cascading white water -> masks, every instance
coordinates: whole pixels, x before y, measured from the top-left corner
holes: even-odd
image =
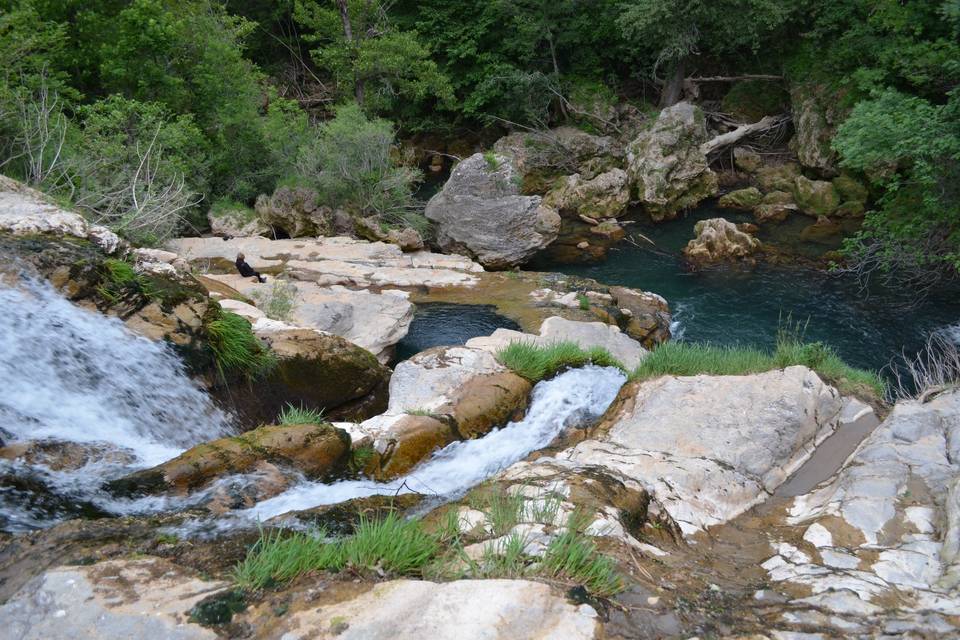
[[[191,445],[226,434],[229,420],[186,375],[181,361],[167,346],[130,333],[120,321],[75,306],[45,283],[24,280],[10,287],[0,281],[0,437],[8,444],[29,441],[56,441],[99,445],[124,454],[121,462],[109,455],[91,462],[81,469],[68,472],[39,468],[31,469],[46,483],[76,499],[105,504],[115,502],[98,493],[101,482],[135,469],[154,465],[175,456]],[[39,524],[18,510],[22,496],[0,490],[0,523]],[[19,477],[31,471],[28,464],[4,462],[8,476]]]
[[[589,366],[568,371],[548,381],[539,383],[534,389],[529,409],[525,417],[479,439],[454,443],[439,451],[405,477],[386,483],[367,481],[345,481],[328,484],[304,482],[239,514],[245,520],[264,520],[290,511],[301,510],[360,497],[414,492],[442,496],[457,496],[532,452],[548,445],[564,428],[594,420],[610,406],[625,381],[625,375],[617,369]]]

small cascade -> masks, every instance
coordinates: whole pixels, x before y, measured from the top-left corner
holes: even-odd
[[[130,333],[120,321],[73,305],[46,283],[25,280],[12,287],[0,282],[0,439],[6,446],[39,443],[51,449],[64,444],[82,452],[79,465],[51,469],[45,462],[29,463],[0,460],[0,499],[0,529],[21,529],[42,526],[72,513],[64,505],[83,504],[85,509],[110,513],[134,508],[134,503],[124,505],[100,493],[101,483],[136,469],[152,466],[175,456],[192,445],[227,434],[230,421],[186,374],[181,361],[167,346]],[[59,497],[51,502],[36,495],[40,487]],[[146,511],[164,507],[161,500],[142,505]]]
[[[568,371],[548,381],[541,382],[534,388],[529,409],[525,417],[479,439],[456,442],[439,451],[406,476],[385,484],[366,480],[345,481],[328,484],[304,482],[239,514],[246,521],[265,520],[284,513],[340,502],[354,498],[415,492],[436,496],[455,497],[533,452],[546,446],[566,428],[591,423],[606,411],[627,379],[619,369],[588,366]]]

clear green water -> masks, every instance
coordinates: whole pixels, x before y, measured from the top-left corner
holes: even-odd
[[[618,284],[656,292],[668,299],[676,325],[675,337],[687,340],[772,347],[781,314],[809,322],[806,338],[831,344],[849,364],[878,370],[903,350],[913,354],[921,347],[928,332],[960,324],[960,291],[940,291],[921,306],[905,310],[899,297],[881,291],[865,297],[851,278],[834,276],[812,268],[763,266],[751,271],[720,269],[691,273],[682,266],[681,250],[693,235],[695,221],[718,216],[737,222],[751,218],[707,205],[691,213],[686,219],[656,225],[639,223],[631,227],[652,239],[657,247],[637,247],[624,242],[613,249],[604,263],[592,265],[536,264],[534,268],[590,277],[609,285]],[[840,245],[839,235],[819,241],[795,242],[800,230],[813,220],[796,215],[782,225],[762,228],[759,239],[777,244],[791,238],[791,250],[812,257]]]

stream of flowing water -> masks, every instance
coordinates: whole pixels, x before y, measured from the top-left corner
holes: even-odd
[[[9,447],[28,447],[31,443],[54,448],[53,454],[30,463],[0,459],[0,529],[21,530],[43,526],[64,516],[79,504],[108,513],[160,509],[168,503],[160,498],[131,501],[117,500],[100,491],[103,482],[174,457],[190,446],[228,434],[230,421],[186,374],[181,361],[167,346],[130,333],[119,320],[77,307],[44,283],[24,279],[12,287],[0,282],[0,440]],[[37,489],[48,490],[57,499],[40,497]],[[64,468],[63,458],[75,460]]]
[[[456,497],[532,452],[545,447],[565,429],[592,423],[605,412],[626,380],[624,374],[616,368],[588,366],[567,371],[550,380],[538,383],[534,389],[528,411],[523,419],[509,424],[479,439],[455,442],[440,450],[406,476],[387,483],[378,483],[367,480],[342,481],[329,484],[304,482],[239,514],[240,519],[265,520],[284,513],[337,503],[354,498],[415,492],[433,496]]]

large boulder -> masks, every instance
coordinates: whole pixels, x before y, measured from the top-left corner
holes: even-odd
[[[757,222],[761,224],[771,222],[783,222],[792,213],[798,211],[798,207],[794,201],[792,194],[785,191],[771,191],[763,196],[761,202],[753,208],[754,216]]]
[[[655,222],[675,218],[680,211],[693,207],[703,200],[716,194],[718,187],[717,176],[710,170],[708,160],[699,147],[708,137],[705,118],[701,110],[686,101],[663,110],[650,128],[640,133],[627,147],[627,172],[636,192],[636,197]]]
[[[255,205],[256,212],[262,222],[275,230],[278,230],[292,238],[304,236],[330,236],[333,229],[333,213],[329,207],[321,205],[319,194],[313,189],[306,187],[280,187],[271,195],[263,194],[257,198]]]
[[[729,520],[764,500],[811,455],[813,449],[840,425],[844,401],[836,390],[822,382],[812,370],[797,366],[760,374],[740,376],[663,377],[637,384],[627,384],[605,419],[604,432],[557,456],[583,466],[597,465],[612,469],[642,483],[664,506],[686,534]]]
[[[520,175],[509,156],[477,153],[458,164],[441,191],[428,202],[425,215],[437,225],[437,241],[442,250],[473,257],[485,267],[496,269],[506,269],[525,262],[556,239],[560,228],[560,217],[556,211],[543,205],[541,197],[520,195]]]
[[[221,581],[206,581],[160,557],[128,560],[113,560],[90,566],[71,566],[51,569],[31,580],[0,608],[0,619],[4,620],[0,637],[21,640],[100,640],[110,638],[139,638],[155,640],[216,640],[218,633],[189,619],[191,610],[203,600],[228,589],[228,583]]]
[[[510,157],[521,177],[521,187],[524,194],[542,193],[548,190],[552,182],[562,175],[578,173],[587,181],[617,165],[622,152],[610,137],[594,135],[570,126],[563,126],[544,132],[514,132],[498,140],[492,148],[495,153]]]
[[[413,318],[414,306],[408,301],[406,293],[394,290],[384,290],[378,293],[367,290],[352,290],[340,285],[325,287],[310,282],[296,281],[294,297],[286,321],[292,325],[334,334],[346,339],[374,354],[380,362],[386,363],[392,358],[394,345],[406,335]],[[271,296],[274,283],[270,282],[263,284],[249,278],[243,278],[238,275],[209,276],[209,278],[231,287],[244,296],[264,300]],[[261,305],[267,307],[269,303]]]
[[[847,113],[838,107],[838,97],[824,86],[811,83],[795,84],[791,90],[791,103],[796,134],[791,142],[802,165],[829,175],[837,172],[837,155],[831,144],[837,128]]]
[[[694,228],[696,237],[688,242],[683,251],[684,255],[689,262],[697,267],[715,263],[733,261],[750,261],[761,249],[762,245],[760,241],[751,235],[743,232],[734,224],[722,218],[715,218],[698,221]]]
[[[325,478],[338,471],[350,449],[350,436],[343,430],[328,424],[265,425],[240,435],[223,438],[195,446],[175,458],[150,469],[143,470],[110,482],[108,486],[112,491],[124,494],[149,494],[170,491],[186,492],[207,486],[216,479],[253,470],[258,463],[267,461],[299,471],[310,478]]]
[[[457,638],[461,640],[512,640],[523,638],[542,640],[590,640],[601,637],[602,627],[596,611],[588,604],[573,604],[553,592],[547,584],[521,580],[461,580],[443,583],[415,580],[395,580],[374,585],[373,589],[352,599],[305,609],[285,617],[283,640],[424,640],[428,638]]]
[[[641,343],[645,348],[650,349],[659,344],[668,341],[671,336],[670,327],[672,319],[667,301],[662,297],[656,294],[625,287],[611,287],[609,293],[614,299],[616,306],[623,313],[629,312],[627,324],[624,330],[627,335]]]
[[[544,196],[543,204],[559,212],[562,216],[571,217],[585,216],[595,220],[618,217],[625,211],[630,198],[629,181],[626,172],[616,167],[589,180],[584,179],[580,174],[574,174],[557,181],[553,189]]]

